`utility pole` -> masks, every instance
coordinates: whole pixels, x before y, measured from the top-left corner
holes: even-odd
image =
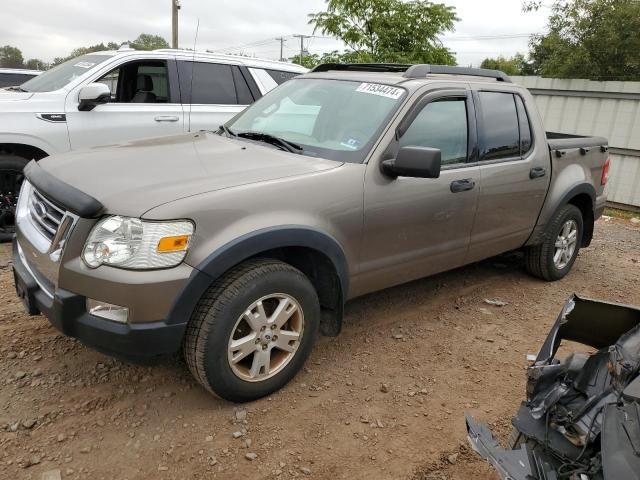
[[[302,64],[304,55],[304,40],[308,38],[312,38],[313,37],[307,35],[297,34],[298,35],[293,35],[293,37],[298,38],[300,38],[300,64]]]
[[[177,49],[179,48],[178,43],[178,11],[181,9],[180,0],[171,0],[172,8],[172,48]]]
[[[275,40],[280,42],[280,61],[284,61],[284,44],[286,41],[287,40],[283,37],[277,37],[279,38],[275,38]]]

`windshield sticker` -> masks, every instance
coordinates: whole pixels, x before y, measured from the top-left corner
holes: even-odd
[[[75,64],[74,63],[74,67],[84,68],[87,69],[91,68],[96,65],[96,63],[88,62],[79,62]]]
[[[362,142],[356,139],[350,138],[345,141],[340,142],[340,145],[346,148],[354,150],[358,150],[361,146]]]
[[[403,89],[391,86],[379,84],[366,83],[362,83],[357,89],[356,91],[362,93],[366,93],[385,97],[395,99],[397,99],[401,97],[404,91]]]

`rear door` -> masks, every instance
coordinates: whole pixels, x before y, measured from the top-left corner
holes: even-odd
[[[474,162],[476,151],[476,131],[471,92],[464,89],[451,89],[428,94],[419,101],[401,123],[398,132],[399,139],[392,142],[385,155],[368,164],[365,181],[363,250],[360,267],[363,293],[402,283],[462,265],[467,252],[477,204],[479,189],[479,168]],[[404,145],[437,148],[442,151],[442,170],[439,179],[430,179],[399,177],[393,180],[381,172],[380,163],[385,157],[392,158]]]
[[[531,234],[543,205],[550,181],[550,159],[548,150],[543,150],[546,143],[540,142],[536,145],[531,119],[522,96],[516,92],[480,90],[474,93],[479,138],[481,190],[467,263],[496,255],[522,246]]]
[[[104,83],[110,87],[111,99],[109,103],[99,105],[90,111],[78,111],[78,91],[69,94],[66,103],[66,112],[71,148],[75,149],[124,143],[133,140],[148,137],[155,137],[183,133],[184,129],[184,115],[179,99],[179,91],[175,59],[132,59],[122,63],[104,75],[89,81]]]
[[[251,85],[248,71],[236,65],[209,62],[200,60],[194,61],[178,60],[178,68],[182,101],[186,117],[185,129],[189,131],[214,130],[244,109],[256,99],[255,84]]]

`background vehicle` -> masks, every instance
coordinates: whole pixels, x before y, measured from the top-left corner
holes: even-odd
[[[527,401],[523,402],[513,421],[514,429],[511,450],[502,449],[486,426],[477,424],[467,414],[467,426],[471,447],[495,467],[502,479],[519,480],[537,479],[546,480],[566,478],[575,479],[632,480],[640,478],[640,313],[637,308],[573,297],[567,303],[528,372],[527,385]],[[562,341],[574,341],[596,350],[590,353],[571,353],[561,360],[556,356]]]
[[[572,137],[548,140],[530,94],[500,72],[439,66],[326,65],[281,85],[223,126],[218,133],[202,132],[62,155],[28,165],[19,207],[14,259],[17,289],[31,313],[43,312],[60,330],[104,351],[132,358],[184,350],[190,369],[204,387],[230,400],[243,401],[266,395],[286,384],[303,364],[319,332],[336,336],[341,328],[344,303],[347,299],[524,247],[528,272],[547,280],[558,280],[569,272],[582,246],[590,245],[595,220],[605,208],[606,139]]]
[[[101,145],[116,144],[145,137],[168,135],[204,129],[214,129],[283,81],[306,71],[303,67],[282,62],[274,62],[243,57],[177,50],[137,51],[123,47],[120,51],[96,52],[70,60],[21,85],[0,91],[0,239],[9,239],[13,233],[14,215],[22,169],[32,159],[38,160],[52,154]]]
[[[0,68],[0,89],[3,88],[13,86],[18,86],[27,81],[42,73],[41,71],[35,70],[20,69],[4,68]]]

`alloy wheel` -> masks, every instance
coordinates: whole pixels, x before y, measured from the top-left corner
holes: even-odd
[[[555,242],[555,247],[553,260],[555,265],[558,270],[564,269],[571,261],[576,250],[578,237],[578,225],[576,221],[572,219],[565,222],[558,235]]]
[[[251,304],[240,317],[233,328],[228,344],[227,358],[233,373],[242,380],[253,382],[263,381],[276,375],[288,365],[297,353],[304,330],[304,315],[300,304],[290,295],[278,293],[263,297]]]

